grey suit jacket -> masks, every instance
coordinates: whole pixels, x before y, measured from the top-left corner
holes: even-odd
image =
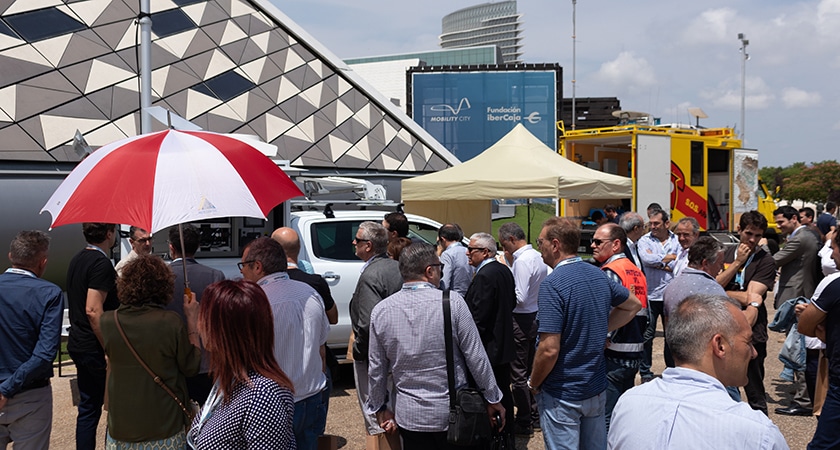
[[[368,355],[370,317],[372,309],[382,300],[401,290],[403,281],[399,269],[399,263],[383,254],[377,256],[369,263],[360,276],[349,306],[351,323],[355,338],[353,349],[353,357],[355,361],[367,361]]]
[[[775,299],[775,307],[778,308],[780,304],[789,299],[801,296],[810,298],[814,292],[816,285],[814,273],[817,268],[817,255],[820,245],[814,235],[801,227],[773,257],[777,267],[780,267],[779,284]]]

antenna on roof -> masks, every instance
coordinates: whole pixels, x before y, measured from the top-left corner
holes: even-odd
[[[696,126],[698,129],[700,128],[699,123],[699,119],[704,118],[702,119],[708,118],[708,116],[701,108],[697,107],[689,107],[688,109],[688,113],[696,119]]]

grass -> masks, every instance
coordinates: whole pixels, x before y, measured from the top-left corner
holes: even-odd
[[[60,345],[61,353],[60,351],[61,362],[68,361],[70,360],[69,354],[67,354],[67,343],[66,341],[62,341]],[[58,359],[58,355],[57,354],[56,360]]]
[[[541,230],[542,223],[547,219],[555,215],[555,210],[553,205],[543,204],[531,204],[531,230],[529,243],[534,244]],[[515,209],[515,216],[512,218],[505,218],[492,221],[492,235],[498,239],[498,230],[501,225],[508,222],[514,222],[520,225],[526,234],[526,238],[528,238],[528,210],[527,205],[518,205]]]

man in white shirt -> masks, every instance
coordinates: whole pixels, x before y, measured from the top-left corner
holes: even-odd
[[[527,385],[533,363],[538,325],[537,320],[539,286],[547,275],[547,267],[540,254],[528,243],[523,229],[516,223],[510,222],[502,225],[499,230],[499,241],[504,250],[513,256],[512,270],[515,284],[516,305],[513,311],[513,334],[516,354],[511,364],[511,377],[513,402],[517,409],[514,428],[515,434],[530,435],[535,427],[539,427],[539,414],[537,410],[536,402]]]
[[[266,236],[252,241],[244,250],[239,266],[244,279],[260,284],[271,304],[275,327],[274,353],[278,364],[292,382],[295,389],[295,412],[293,422],[293,429],[299,449],[316,449],[318,436],[325,425],[326,418],[320,392],[326,388],[325,361],[325,346],[329,329],[329,325],[322,300],[315,290],[307,284],[292,280],[288,277],[285,252],[279,243]]]
[[[608,440],[608,448],[625,450],[648,449],[723,448],[754,449],[788,449],[788,445],[777,427],[762,412],[753,410],[746,402],[733,402],[724,386],[743,386],[748,382],[747,369],[750,359],[757,355],[751,343],[753,334],[739,303],[725,296],[695,295],[682,301],[669,318],[666,335],[678,367],[664,370],[662,377],[629,390],[619,400],[614,410]]]
[[[674,233],[677,237],[681,247],[674,265],[674,277],[678,276],[688,265],[688,255],[689,249],[699,237],[700,231],[700,226],[696,219],[690,217],[686,217],[679,220],[675,229]]]
[[[151,253],[152,247],[152,237],[147,231],[139,227],[131,226],[129,233],[129,242],[132,249],[129,253],[116,264],[115,269],[118,276],[121,274],[122,269],[127,263],[141,255],[147,255]]]

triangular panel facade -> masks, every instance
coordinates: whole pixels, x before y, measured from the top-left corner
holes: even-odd
[[[440,171],[459,161],[399,109],[365,83],[344,64],[266,0],[209,0],[189,2],[152,2],[152,101],[210,131],[255,134],[280,148],[277,157],[308,168],[417,172]],[[135,24],[139,10],[138,0],[86,0],[45,2],[28,0],[5,0],[0,19],[0,160],[71,161],[78,158],[71,145],[77,128],[93,148],[136,134],[139,122],[138,31]],[[151,128],[161,130],[164,125],[154,122]]]

